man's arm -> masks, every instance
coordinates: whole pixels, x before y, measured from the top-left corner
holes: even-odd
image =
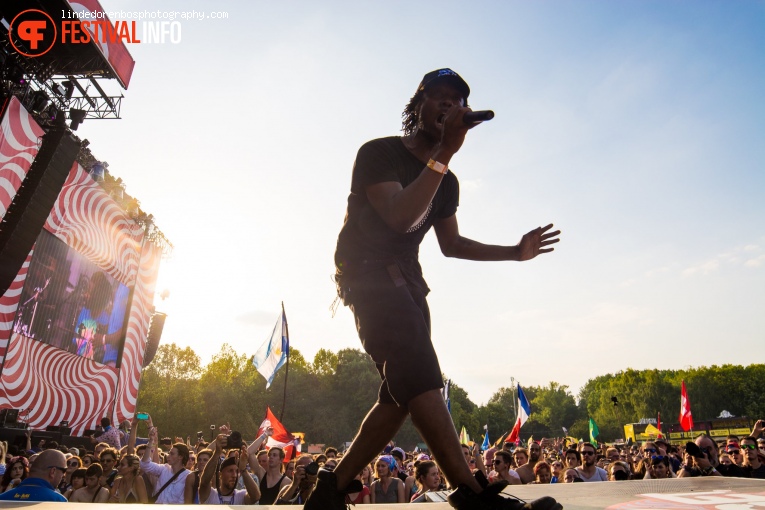
[[[550,245],[559,242],[560,231],[548,232],[553,226],[552,224],[535,229],[524,235],[518,245],[512,246],[488,245],[460,236],[456,214],[446,218],[434,220],[434,227],[441,250],[444,256],[470,260],[485,261],[504,261],[508,260],[519,261],[529,260],[542,253],[552,252],[554,248],[546,248]]]
[[[69,499],[69,502],[87,502],[87,499],[83,499],[83,497],[82,496],[86,489],[83,487],[74,491],[71,495]]]
[[[107,503],[109,500],[110,496],[110,492],[108,488],[101,487],[99,490],[98,494],[97,494],[95,502],[100,503]]]
[[[127,447],[127,454],[131,455],[135,453],[135,445],[137,437],[137,433],[138,425],[141,422],[134,416],[131,422],[131,428],[128,440]]]
[[[404,233],[421,219],[425,214],[443,178],[443,174],[424,165],[420,175],[404,189],[399,182],[384,182],[367,186],[365,190],[369,202],[387,225],[397,232]],[[471,110],[467,108],[454,105],[444,116],[441,139],[429,157],[437,162],[448,165],[452,157],[462,146],[468,129],[473,126],[466,126],[461,119],[464,113]]]
[[[193,498],[194,486],[196,478],[193,472],[187,476],[185,480],[184,493],[184,504],[193,504]]]
[[[210,494],[211,484],[213,478],[220,459],[220,453],[222,449],[222,443],[227,442],[227,437],[223,434],[219,434],[214,443],[213,455],[212,456],[205,466],[201,476],[199,490],[199,498],[200,504],[204,503],[208,498]]]
[[[477,443],[475,443],[472,452],[475,459],[476,465],[477,468],[486,475],[487,473],[486,467],[483,460],[483,456],[481,454],[479,446]]]
[[[261,467],[257,461],[257,454],[260,450],[260,447],[267,438],[273,434],[273,427],[268,427],[264,432],[249,445],[247,449],[248,459],[250,467],[259,480],[262,480],[265,475],[265,470]]]
[[[245,504],[254,504],[258,502],[261,496],[261,493],[259,488],[246,468],[248,460],[247,449],[244,445],[242,447],[239,454],[238,466],[247,494],[244,500]]]
[[[156,476],[162,473],[162,469],[159,464],[152,461],[152,451],[158,448],[157,431],[153,426],[149,431],[148,442],[144,451],[143,457],[141,458],[140,467],[143,472]]]

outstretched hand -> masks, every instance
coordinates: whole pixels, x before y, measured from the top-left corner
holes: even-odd
[[[562,233],[558,230],[547,233],[553,227],[553,223],[543,227],[539,227],[531,231],[523,236],[519,244],[519,261],[523,261],[533,259],[539,254],[553,251],[555,248],[545,248],[548,246],[556,243],[561,240],[557,237]]]

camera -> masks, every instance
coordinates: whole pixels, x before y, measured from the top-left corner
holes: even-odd
[[[314,476],[318,473],[319,467],[320,467],[318,463],[314,461],[305,466],[305,471],[306,475]]]
[[[241,449],[243,444],[242,437],[241,433],[237,431],[232,431],[230,435],[227,438],[226,449]]]
[[[210,426],[210,430],[215,430],[215,428],[216,428],[214,424],[211,424]]]
[[[197,434],[197,439],[200,440],[203,438],[203,433],[202,431],[198,431]]]

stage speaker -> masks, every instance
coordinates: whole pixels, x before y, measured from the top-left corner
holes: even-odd
[[[46,427],[46,432],[55,432],[59,433],[63,435],[67,435],[71,434],[71,427],[49,425],[49,426]]]
[[[13,428],[18,422],[19,409],[6,408],[1,410],[0,411],[0,426],[9,428]]]
[[[149,330],[147,337],[147,345],[144,353],[143,366],[145,368],[150,364],[154,357],[158,348],[167,315],[160,312],[155,312],[151,318]]]
[[[26,176],[0,224],[0,295],[4,294],[13,281],[33,246],[64,184],[79,151],[81,145],[66,128],[53,128],[43,136],[40,149]]]

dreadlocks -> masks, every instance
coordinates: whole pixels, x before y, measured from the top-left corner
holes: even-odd
[[[402,113],[402,130],[405,135],[411,135],[416,131],[419,121],[418,110],[425,92],[424,90],[418,90],[412,97]],[[464,101],[464,106],[468,106],[466,98]]]
[[[418,90],[406,106],[402,114],[402,130],[405,135],[411,135],[416,129],[419,121],[417,109],[418,109],[422,98],[424,94],[424,90]]]

